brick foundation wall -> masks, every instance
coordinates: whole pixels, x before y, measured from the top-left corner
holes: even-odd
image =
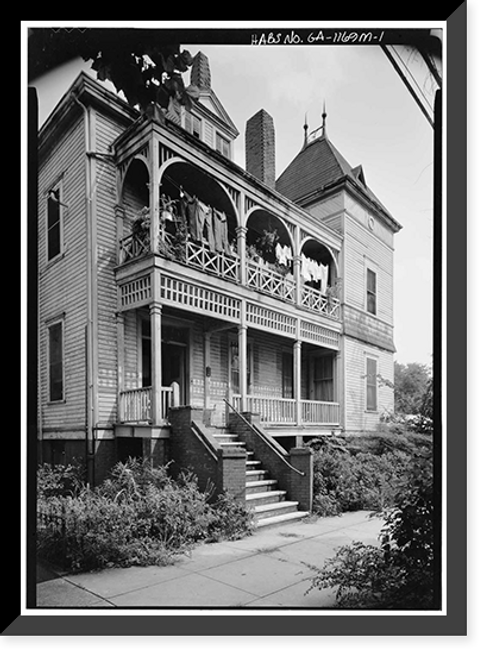
[[[221,447],[211,436],[204,423],[204,409],[187,406],[178,408],[172,408],[169,413],[169,420],[172,426],[170,457],[173,462],[171,470],[174,476],[183,470],[190,470],[196,475],[199,489],[203,491],[213,489],[212,500],[225,491],[235,498],[245,501],[246,457],[246,451],[239,447]],[[203,442],[191,431],[194,423],[199,434],[204,437]]]

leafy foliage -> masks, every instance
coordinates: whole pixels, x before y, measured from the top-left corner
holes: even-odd
[[[336,603],[339,608],[398,609],[436,609],[438,592],[434,540],[434,503],[431,464],[425,457],[417,456],[408,469],[404,487],[398,491],[392,508],[384,513],[385,524],[382,530],[380,546],[367,545],[361,542],[355,542],[339,548],[335,556],[327,560],[312,582],[311,588],[337,587]]]
[[[151,467],[145,462],[133,459],[116,465],[108,479],[97,488],[82,487],[76,492],[61,492],[48,485],[53,481],[52,468],[45,466],[39,469],[38,507],[39,519],[37,539],[39,556],[72,570],[84,570],[115,566],[166,564],[198,542],[225,539],[236,539],[250,533],[252,529],[252,517],[243,505],[224,494],[214,504],[209,503],[207,494],[199,491],[195,477],[189,473],[181,473],[177,479],[170,478],[166,467]]]
[[[425,365],[417,363],[401,364],[395,361],[394,370],[394,375],[395,409],[398,414],[419,414],[421,410],[430,379],[430,373],[428,367]]]
[[[405,487],[413,460],[422,455],[429,459],[433,445],[429,438],[411,432],[405,436],[392,433],[380,433],[373,436],[366,436],[361,441],[357,438],[334,439],[330,438],[319,438],[310,444],[314,450],[313,455],[313,511],[322,516],[337,515],[347,511],[362,510],[380,511],[394,504],[398,492]]]
[[[199,90],[194,86],[185,86],[182,75],[192,65],[193,57],[187,50],[182,51],[179,44],[166,43],[160,31],[132,29],[114,32],[110,30],[94,29],[89,32],[86,39],[81,45],[80,53],[85,61],[92,60],[92,67],[96,72],[99,80],[110,80],[118,91],[122,91],[130,105],[137,106],[144,112],[156,105],[166,109],[172,101],[191,107],[193,99],[198,98]]]

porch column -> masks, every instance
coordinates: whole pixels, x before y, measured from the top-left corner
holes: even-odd
[[[204,409],[207,410],[210,408],[210,396],[211,368],[211,332],[205,332],[204,335]]]
[[[296,421],[297,425],[300,425],[302,421],[301,406],[301,352],[302,342],[299,340],[295,340],[293,348],[293,365],[294,371],[293,375],[294,389],[294,396],[296,403]]]
[[[159,147],[157,138],[153,135],[150,142],[150,174],[149,197],[150,221],[150,239],[151,249],[153,253],[159,253],[160,226],[159,178],[159,164],[158,151]]]
[[[238,345],[239,367],[239,391],[241,398],[241,412],[249,411],[248,410],[247,392],[248,394],[247,377],[247,327],[243,324],[238,327]]]
[[[299,225],[295,225],[294,230],[294,245],[293,268],[293,272],[296,289],[296,302],[299,306],[301,303],[301,298],[302,294],[301,285],[301,258],[300,229]]]
[[[236,230],[237,236],[237,248],[239,259],[239,280],[242,285],[247,285],[247,269],[246,246],[246,237],[247,231],[246,227],[242,226],[238,226]]]
[[[151,351],[152,401],[152,423],[155,425],[160,425],[162,421],[161,416],[161,385],[162,379],[161,356],[161,327],[162,305],[159,303],[152,303],[150,306],[151,345]]]
[[[302,301],[301,275],[301,255],[297,254],[293,257],[293,272],[296,290],[296,304],[301,305]]]
[[[124,349],[124,316],[122,312],[116,312],[116,327],[117,335],[116,333],[117,351],[117,381],[118,403],[118,420],[121,420],[121,406],[120,408],[121,394],[125,387],[125,372]]]

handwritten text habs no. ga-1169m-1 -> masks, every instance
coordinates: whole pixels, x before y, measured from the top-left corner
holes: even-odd
[[[326,31],[322,30],[311,32],[302,31],[301,34],[294,30],[287,32],[272,32],[251,35],[251,45],[290,45],[324,43],[338,44],[373,43],[381,43],[384,35],[384,31],[352,31],[347,30],[339,31]]]

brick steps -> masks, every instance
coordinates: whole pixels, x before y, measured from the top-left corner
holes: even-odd
[[[286,500],[287,492],[278,488],[278,481],[270,477],[268,470],[264,469],[261,462],[255,459],[253,452],[247,450],[246,473],[246,493],[245,500],[247,508],[253,510],[257,528],[268,527],[272,525],[289,523],[308,516],[308,512],[298,511],[298,502]],[[213,433],[213,437],[223,446],[236,446],[245,447],[245,443],[240,441],[239,436],[223,429]]]

